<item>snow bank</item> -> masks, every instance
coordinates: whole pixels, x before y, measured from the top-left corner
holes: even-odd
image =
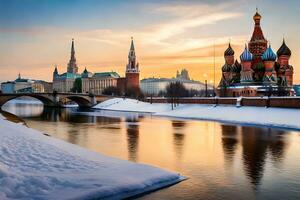
[[[138,164],[105,156],[54,138],[48,137],[35,130],[26,127],[22,125],[7,121],[0,115],[0,200],[11,199],[88,199],[94,198],[109,199],[117,199],[129,197],[151,191],[177,183],[184,179],[180,175],[162,170],[148,165]]]
[[[300,109],[275,108],[253,107],[248,107],[244,106],[237,108],[236,106],[228,105],[220,105],[216,106],[212,105],[188,104],[181,104],[172,111],[170,104],[152,104],[130,99],[122,100],[124,99],[112,99],[97,105],[93,108],[123,111],[152,112],[153,115],[170,117],[183,118],[195,119],[204,120],[212,120],[216,121],[237,123],[253,125],[263,125],[279,127],[291,128],[296,129],[300,129]]]
[[[146,112],[151,113],[167,111],[169,110],[169,106],[166,106],[166,104],[158,104],[160,103],[152,104],[148,103],[132,99],[114,98],[115,99],[110,99],[99,104],[93,107],[93,108],[97,109],[112,110],[122,111],[141,112]]]

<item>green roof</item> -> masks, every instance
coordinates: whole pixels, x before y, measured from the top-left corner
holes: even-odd
[[[109,77],[116,78],[120,78],[119,74],[116,72],[99,72],[101,73],[96,73],[95,72],[94,77]]]
[[[67,72],[65,73],[64,73],[58,76],[61,78],[75,78],[73,79],[78,78],[82,77],[81,76],[80,74],[76,74]]]

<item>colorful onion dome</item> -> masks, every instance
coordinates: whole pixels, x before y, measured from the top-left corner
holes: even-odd
[[[253,55],[248,49],[246,44],[245,47],[245,48],[243,52],[240,56],[241,63],[242,62],[252,61],[253,59]]]
[[[231,72],[232,68],[232,66],[228,64],[224,64],[222,68],[222,72]]]
[[[283,42],[281,46],[278,50],[277,52],[277,56],[279,57],[283,55],[287,56],[291,56],[291,51],[287,45],[286,46],[285,41],[283,38]]]
[[[229,45],[225,52],[224,51],[224,56],[233,56],[234,54],[234,50],[232,48],[230,42]]]
[[[262,60],[265,61],[275,61],[276,59],[276,55],[273,51],[271,47],[271,45],[269,45],[269,46],[263,54],[262,56]]]

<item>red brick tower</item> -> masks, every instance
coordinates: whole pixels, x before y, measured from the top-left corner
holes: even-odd
[[[262,82],[262,79],[264,75],[264,69],[261,57],[262,55],[266,50],[268,46],[268,42],[267,41],[264,37],[263,32],[260,25],[261,16],[256,9],[256,12],[254,16],[253,15],[253,19],[255,23],[254,29],[250,42],[248,43],[249,51],[253,54],[252,67],[253,71],[254,69],[254,78],[256,82]]]
[[[126,82],[126,89],[130,89],[128,90],[134,89],[138,89],[139,87],[139,64],[140,63],[136,62],[135,48],[134,47],[133,38],[131,38],[131,44],[128,57],[128,63],[126,67],[126,76],[125,74]]]

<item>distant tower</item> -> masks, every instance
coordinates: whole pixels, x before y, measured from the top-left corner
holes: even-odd
[[[75,52],[74,43],[74,39],[72,39],[71,51],[71,55],[70,60],[68,64],[67,71],[69,73],[77,74],[78,72],[78,68],[76,63]]]
[[[250,41],[248,45],[249,46],[249,50],[254,56],[254,63],[255,61],[257,62],[261,61],[261,57],[267,48],[268,41],[264,38],[264,35],[260,25],[261,15],[259,14],[257,8],[254,16],[253,17],[255,24],[254,30]]]
[[[264,70],[263,65],[261,57],[262,55],[266,50],[268,46],[268,43],[264,36],[263,32],[260,25],[261,18],[262,18],[257,9],[256,8],[256,12],[253,18],[253,19],[255,23],[254,30],[250,41],[248,44],[249,51],[253,54],[252,67],[254,71],[253,78],[254,76],[254,81],[259,83],[263,81],[263,77],[265,73],[265,68]]]
[[[126,67],[126,88],[129,89],[135,88],[139,88],[139,64],[136,60],[135,49],[134,45],[133,38],[131,38],[131,44],[128,57],[128,63]]]
[[[53,72],[53,81],[58,75],[58,70],[56,65],[55,64],[55,68]]]

